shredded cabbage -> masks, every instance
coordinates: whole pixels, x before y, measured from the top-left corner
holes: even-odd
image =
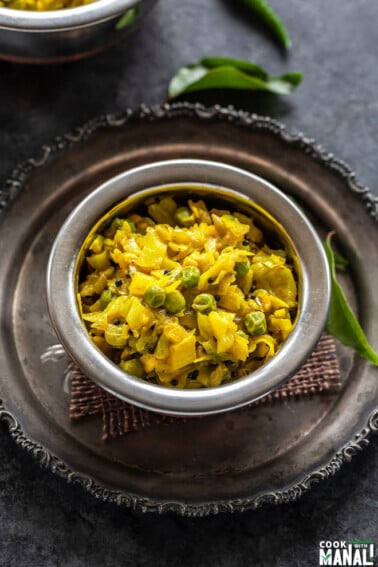
[[[141,378],[167,387],[190,388],[214,387],[233,380],[259,367],[273,356],[292,331],[297,309],[297,283],[291,260],[284,249],[273,249],[268,245],[266,236],[253,218],[241,213],[207,208],[203,200],[190,200],[183,206],[178,206],[172,197],[161,197],[150,202],[146,215],[132,214],[124,218],[116,218],[99,234],[95,234],[85,251],[85,261],[79,278],[78,295],[82,316],[92,340],[101,351],[124,370]],[[264,325],[254,331],[244,325],[245,316],[256,311],[262,312],[265,318]],[[181,278],[184,268],[197,268],[185,274],[195,274],[195,279],[183,286]],[[159,295],[154,303],[154,293]]]

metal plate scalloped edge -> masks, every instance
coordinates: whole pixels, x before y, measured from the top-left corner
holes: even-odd
[[[4,189],[0,189],[0,214],[6,206],[23,188],[29,174],[46,164],[50,157],[86,140],[99,129],[123,127],[130,120],[139,120],[170,119],[178,116],[193,117],[202,120],[216,119],[256,130],[267,131],[277,136],[287,143],[299,147],[302,151],[338,174],[345,182],[350,191],[359,195],[371,216],[378,222],[378,200],[369,190],[357,181],[353,172],[345,163],[335,158],[312,140],[299,133],[291,133],[280,123],[270,118],[235,110],[233,107],[224,108],[217,106],[207,108],[197,104],[182,103],[157,107],[147,107],[143,105],[136,111],[127,110],[120,116],[106,115],[95,118],[73,132],[57,138],[51,145],[42,147],[42,156],[35,158],[30,158],[15,169],[5,183]],[[134,509],[143,512],[152,511],[160,513],[172,512],[185,516],[202,516],[225,512],[235,512],[258,508],[266,503],[279,504],[296,500],[316,483],[333,475],[356,454],[369,444],[369,435],[378,432],[378,408],[371,413],[362,429],[331,458],[325,466],[306,475],[299,483],[288,486],[284,491],[267,492],[254,497],[196,504],[166,501],[162,502],[107,488],[88,476],[74,471],[68,465],[37,443],[26,436],[14,415],[5,408],[0,402],[0,421],[4,421],[8,426],[10,435],[20,447],[32,455],[41,466],[64,478],[67,482],[81,485],[84,489],[98,499]]]
[[[78,484],[97,499],[123,506],[142,512],[156,512],[160,513],[173,512],[183,516],[198,517],[214,514],[229,512],[241,512],[251,509],[256,509],[267,503],[274,504],[288,503],[296,500],[317,483],[336,474],[344,463],[350,461],[352,457],[369,444],[369,435],[378,432],[378,410],[374,411],[370,416],[366,425],[355,437],[333,456],[325,466],[305,476],[299,483],[291,485],[285,491],[268,492],[255,497],[224,501],[203,503],[194,505],[181,502],[172,502],[168,501],[160,502],[153,499],[141,498],[136,495],[106,488],[88,476],[74,471],[63,462],[40,445],[29,439],[23,432],[15,417],[0,405],[0,421],[5,421],[8,425],[10,435],[20,447],[32,455],[39,465],[62,477],[69,483]]]

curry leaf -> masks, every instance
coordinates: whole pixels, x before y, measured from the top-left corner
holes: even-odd
[[[268,77],[268,75],[264,69],[256,63],[238,59],[226,57],[209,57],[203,58],[200,62],[201,64],[209,69],[214,68],[225,66],[231,66],[236,68],[252,76],[262,78],[260,79],[266,80]]]
[[[242,0],[243,3],[256,14],[257,14],[262,21],[267,25],[286,49],[290,48],[292,43],[288,32],[279,16],[265,0]]]
[[[336,277],[335,260],[335,256],[331,246],[331,233],[328,237],[324,245],[330,268],[331,276],[331,296],[330,307],[326,327],[327,331],[344,344],[353,348],[363,357],[378,366],[378,355],[370,345],[358,321],[352,311],[347,301],[343,291]]]
[[[268,73],[257,64],[241,60],[222,57],[203,58],[198,62],[181,68],[170,81],[169,88],[169,98],[174,98],[185,93],[213,89],[229,89],[258,91],[266,91],[277,94],[290,94],[301,81],[302,75],[298,72],[288,73],[278,77],[269,77]]]
[[[132,25],[135,21],[139,15],[140,11],[140,7],[133,7],[135,8],[130,8],[117,22],[114,29],[118,31],[126,29]]]
[[[349,264],[348,260],[338,254],[337,255],[334,251],[333,253],[334,257],[335,266],[345,267]]]

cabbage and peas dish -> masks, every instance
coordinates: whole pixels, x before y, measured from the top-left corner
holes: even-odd
[[[241,212],[211,208],[200,198],[177,202],[172,196],[163,196],[147,200],[142,212],[112,218],[101,231],[93,235],[85,247],[83,264],[79,274],[78,299],[83,321],[94,344],[121,369],[134,376],[162,386],[190,389],[216,386],[232,381],[257,369],[274,355],[293,329],[297,312],[297,281],[292,259],[283,246],[273,247],[266,232],[251,216]]]
[[[69,8],[73,8],[88,4],[94,0],[0,0],[0,7],[11,8],[11,9],[33,11],[44,11],[57,10]]]

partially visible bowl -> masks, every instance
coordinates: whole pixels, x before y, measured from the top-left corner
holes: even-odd
[[[330,280],[328,264],[320,241],[311,225],[299,208],[280,191],[268,182],[243,170],[220,163],[198,160],[173,160],[149,164],[126,172],[105,183],[83,200],[67,219],[56,238],[50,257],[47,274],[47,290],[50,315],[56,331],[64,347],[83,372],[105,389],[121,399],[153,411],[172,415],[191,416],[218,413],[245,405],[271,392],[292,376],[312,351],[324,328],[330,299]],[[99,230],[99,221],[108,213],[107,218],[121,207],[135,207],[150,196],[167,192],[171,194],[183,188],[202,197],[220,195],[236,209],[256,211],[264,216],[289,252],[296,266],[299,288],[299,307],[294,329],[273,358],[251,374],[227,384],[212,388],[197,390],[170,389],[145,382],[126,373],[108,359],[91,341],[81,319],[77,302],[77,276],[82,258],[82,246],[91,230]]]
[[[73,8],[51,11],[26,11],[0,7],[0,59],[23,63],[52,63],[65,62],[83,58],[94,54],[107,48],[123,39],[138,23],[148,9],[153,5],[156,0],[96,0],[91,3]],[[131,10],[130,15],[124,26],[117,25],[124,14]]]

